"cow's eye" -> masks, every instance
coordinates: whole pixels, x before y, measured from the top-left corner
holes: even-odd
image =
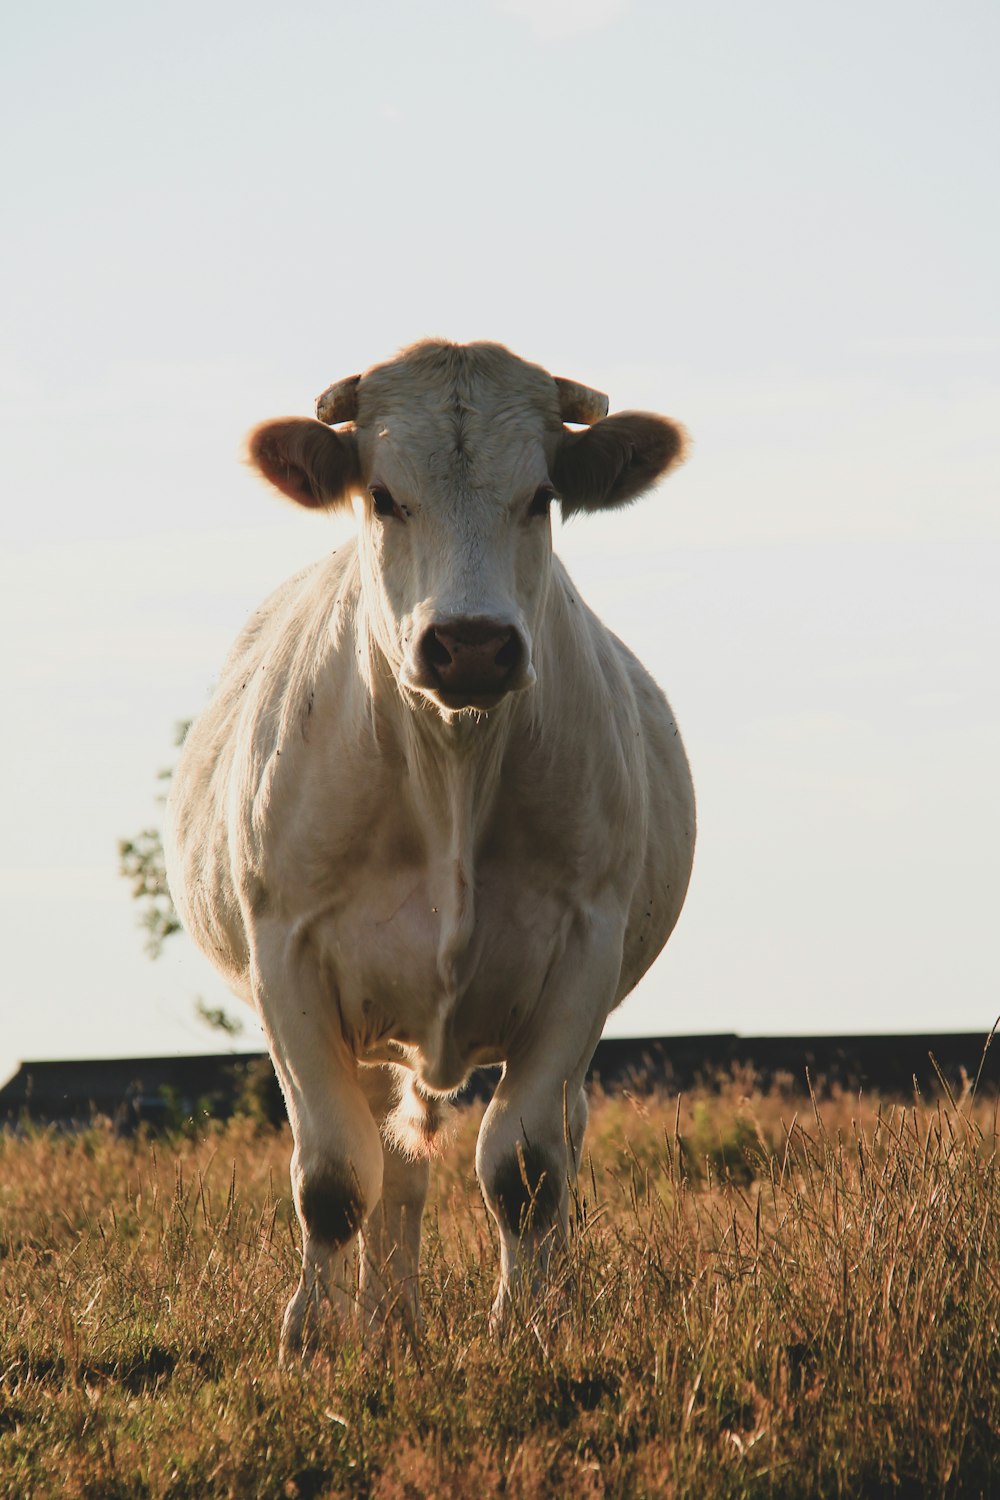
[[[395,517],[402,520],[402,512],[389,491],[383,486],[375,484],[369,487],[369,491],[376,514],[382,517]]]
[[[529,506],[529,514],[533,516],[544,516],[548,514],[551,504],[555,497],[555,492],[551,485],[545,484],[538,487]]]

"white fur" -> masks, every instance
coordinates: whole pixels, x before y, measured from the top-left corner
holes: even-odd
[[[694,847],[694,804],[687,763],[668,704],[643,668],[588,610],[552,552],[549,522],[525,514],[562,431],[544,373],[511,358],[457,391],[452,369],[418,378],[403,359],[365,378],[356,438],[365,482],[379,481],[406,507],[406,520],[380,520],[365,503],[358,541],[281,587],[249,622],[225,668],[213,703],[191,729],[175,779],[167,818],[170,886],[189,932],[260,1015],[287,1102],[296,1144],[293,1177],[299,1202],[311,1173],[345,1162],[369,1213],[379,1204],[380,1248],[368,1244],[367,1284],[400,1295],[414,1313],[421,1191],[405,1164],[426,1132],[426,1099],[456,1090],[477,1063],[504,1062],[504,1076],[483,1121],[477,1163],[487,1202],[496,1215],[495,1174],[526,1143],[573,1173],[583,1140],[583,1078],[607,1016],[635,984],[669,936],[684,900]],[[511,622],[528,645],[519,679],[490,713],[449,712],[413,680],[415,646],[426,623],[464,614]],[[305,1225],[304,1278],[286,1319],[286,1346],[295,1348],[306,1311],[334,1276],[334,1260]],[[545,1250],[501,1222],[502,1262],[497,1311],[502,1315],[527,1256]],[[399,1090],[359,1063],[403,1065],[420,1087]],[[557,1219],[566,1224],[564,1180]]]

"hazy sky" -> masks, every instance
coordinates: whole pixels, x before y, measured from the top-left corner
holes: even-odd
[[[665,956],[608,1028],[613,1032],[988,1029],[999,1009],[1000,513],[1000,192],[1000,10],[992,3],[601,0],[237,4],[53,3],[8,20],[1,67],[4,335],[0,366],[5,724],[2,738],[0,1075],[22,1058],[206,1049],[214,1040],[193,1018],[193,996],[224,1002],[223,986],[182,938],[150,964],[116,862],[116,839],[156,820],[155,771],[170,760],[173,722],[197,712],[243,618],[282,577],[333,546],[344,525],[287,509],[238,463],[242,433],[263,417],[311,410],[315,392],[419,336],[497,339],[553,370],[609,391],[612,408],[645,407],[681,418],[696,440],[690,464],[645,503],[612,517],[574,521],[556,541],[586,598],[650,665],[674,703],[700,794],[701,841],[688,906]]]

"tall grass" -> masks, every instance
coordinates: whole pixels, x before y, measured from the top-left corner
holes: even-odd
[[[240,1121],[167,1140],[120,1140],[101,1126],[73,1136],[45,1130],[0,1136],[0,1493],[4,1496],[381,1496],[774,1496],[1000,1494],[999,1254],[996,1107],[969,1099],[891,1104],[840,1094],[820,1103],[778,1087],[764,1094],[745,1076],[714,1092],[677,1099],[597,1098],[575,1200],[573,1241],[540,1308],[519,1318],[501,1347],[485,1332],[496,1267],[496,1240],[471,1173],[479,1110],[468,1110],[439,1169],[427,1218],[422,1286],[427,1331],[415,1347],[395,1333],[373,1348],[345,1338],[328,1359],[283,1375],[276,1365],[277,1321],[297,1274],[298,1234],[286,1187],[290,1138]]]

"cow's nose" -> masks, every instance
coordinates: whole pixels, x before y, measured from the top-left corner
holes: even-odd
[[[422,659],[433,681],[449,697],[460,696],[472,700],[505,692],[512,683],[517,669],[522,663],[524,648],[517,630],[492,620],[458,619],[428,627],[422,638],[420,648]]]

